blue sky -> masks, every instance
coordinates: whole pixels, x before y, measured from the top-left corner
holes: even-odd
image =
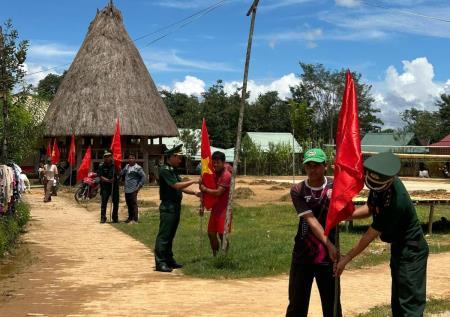
[[[373,86],[373,93],[387,127],[400,125],[398,113],[412,106],[424,109],[433,109],[433,102],[440,93],[450,92],[450,68],[449,55],[450,23],[420,17],[412,12],[450,20],[450,0],[261,0],[257,18],[250,74],[252,97],[269,90],[278,90],[283,98],[289,95],[289,86],[298,83],[300,70],[298,62],[321,63],[332,69],[348,68],[362,73],[364,80]],[[150,46],[146,46],[159,35],[149,36],[136,42],[154,80],[159,87],[194,94],[200,94],[218,79],[224,80],[227,91],[231,91],[241,83],[246,44],[250,20],[245,14],[253,0],[229,0],[215,10]],[[50,0],[19,2],[1,0],[0,22],[11,17],[21,37],[31,42],[27,64],[30,73],[43,70],[71,62],[86,34],[89,23],[94,17],[97,8],[104,8],[107,0],[92,0],[62,1]],[[122,11],[126,28],[133,39],[186,17],[219,1],[217,0],[115,0],[114,4]],[[27,77],[30,82],[35,83],[47,74],[44,72]],[[60,74],[68,65],[52,70]]]

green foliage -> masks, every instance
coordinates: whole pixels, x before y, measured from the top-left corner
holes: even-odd
[[[19,202],[17,206],[16,213],[12,216],[0,216],[0,258],[9,250],[10,250],[19,235],[28,221],[30,217],[30,206],[23,202]]]
[[[8,158],[16,162],[21,162],[34,152],[38,144],[42,139],[43,127],[42,123],[43,113],[45,112],[46,106],[45,102],[28,95],[19,95],[12,98],[10,98],[9,119],[8,131],[9,135],[8,152]],[[0,139],[3,135],[3,120],[0,120]]]
[[[164,90],[160,92],[163,100],[167,107],[170,114],[179,128],[189,128],[191,129],[200,128],[201,124],[201,107],[198,98],[194,96],[188,96],[182,93],[171,92]]]
[[[297,87],[291,87],[292,96],[292,100],[299,104],[306,103],[308,111],[304,110],[306,120],[310,120],[303,124],[311,127],[308,135],[314,140],[323,139],[332,144],[335,136],[339,111],[342,103],[342,98],[344,91],[346,70],[343,69],[339,71],[326,69],[322,64],[310,64],[300,63],[303,72],[301,76],[302,81]],[[371,86],[363,83],[361,79],[361,74],[357,73],[352,73],[356,88],[358,101],[360,126],[362,133],[379,130],[383,122],[375,115],[381,111],[373,107],[374,100],[371,94]],[[309,114],[314,114],[310,118]]]
[[[442,96],[441,94],[441,100],[437,101],[436,105],[439,107],[438,113],[440,118],[439,123],[440,121],[440,132],[441,130],[440,138],[444,137],[450,133],[450,94],[446,95],[447,94],[443,94]]]
[[[419,110],[415,108],[411,108],[401,113],[401,117],[402,121],[406,124],[402,132],[410,132],[414,133],[417,138],[426,140],[427,144],[437,142],[440,138],[440,129],[436,129],[436,122],[439,122],[439,113],[425,110]]]
[[[40,80],[36,89],[37,95],[44,100],[48,101],[52,101],[54,97],[56,94],[57,90],[63,79],[66,73],[66,70],[62,75],[52,74],[52,73],[47,75],[44,79]]]

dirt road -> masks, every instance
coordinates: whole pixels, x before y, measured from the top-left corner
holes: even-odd
[[[42,204],[41,195],[33,194],[27,197],[32,207],[32,219],[29,231],[24,237],[24,241],[31,254],[32,264],[21,271],[0,281],[0,316],[192,316],[283,316],[287,302],[287,276],[259,279],[231,280],[220,281],[195,279],[183,276],[181,272],[167,274],[155,272],[153,254],[145,246],[107,224],[98,224],[98,212],[90,212],[64,197],[56,197],[52,203]],[[342,299],[345,316],[352,316],[373,306],[390,302],[390,278],[387,263],[373,268],[346,272],[342,279],[343,291]],[[450,254],[440,254],[429,258],[428,295],[450,298]],[[314,289],[310,316],[321,316],[318,294]],[[156,228],[149,228],[149,234],[156,234]]]

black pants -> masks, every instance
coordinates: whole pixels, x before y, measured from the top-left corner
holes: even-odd
[[[128,209],[128,220],[133,220],[137,222],[138,220],[138,210],[137,197],[138,191],[136,191],[132,193],[125,193],[125,198]]]
[[[289,282],[289,303],[286,314],[286,317],[305,317],[308,315],[308,311],[312,285],[313,280],[315,277],[321,298],[323,317],[333,317],[335,279],[333,276],[333,265],[297,264],[292,263],[291,266]],[[338,315],[342,317],[340,301],[339,301]]]
[[[162,202],[160,206],[160,220],[159,231],[156,239],[155,246],[155,262],[157,268],[161,267],[161,265],[165,264],[169,266],[175,262],[172,249],[173,245],[173,241],[180,221],[180,215],[181,207],[179,204],[175,204],[168,202]]]
[[[118,222],[118,218],[119,196],[119,191],[118,186],[113,189],[112,191],[112,187],[101,188],[101,220],[106,220],[106,211],[108,203],[108,201],[112,193],[113,210],[112,213],[112,221],[114,222]]]

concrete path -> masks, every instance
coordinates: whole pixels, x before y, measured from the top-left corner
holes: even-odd
[[[31,253],[32,263],[19,273],[0,281],[0,316],[195,316],[283,316],[287,303],[288,276],[259,279],[231,280],[204,280],[185,277],[181,272],[166,274],[155,272],[153,254],[147,247],[107,224],[98,224],[98,213],[90,212],[65,197],[55,197],[52,203],[46,204],[41,202],[41,196],[35,193],[27,197],[32,207],[32,219],[28,232],[24,237],[24,242]],[[346,272],[342,278],[343,292],[342,299],[345,316],[352,316],[373,306],[388,303],[390,296],[390,276],[387,263],[373,268]],[[442,254],[429,257],[428,295],[450,298],[450,254]],[[310,316],[321,316],[319,294],[314,290],[310,307]],[[155,228],[149,228],[149,234],[156,234]]]

